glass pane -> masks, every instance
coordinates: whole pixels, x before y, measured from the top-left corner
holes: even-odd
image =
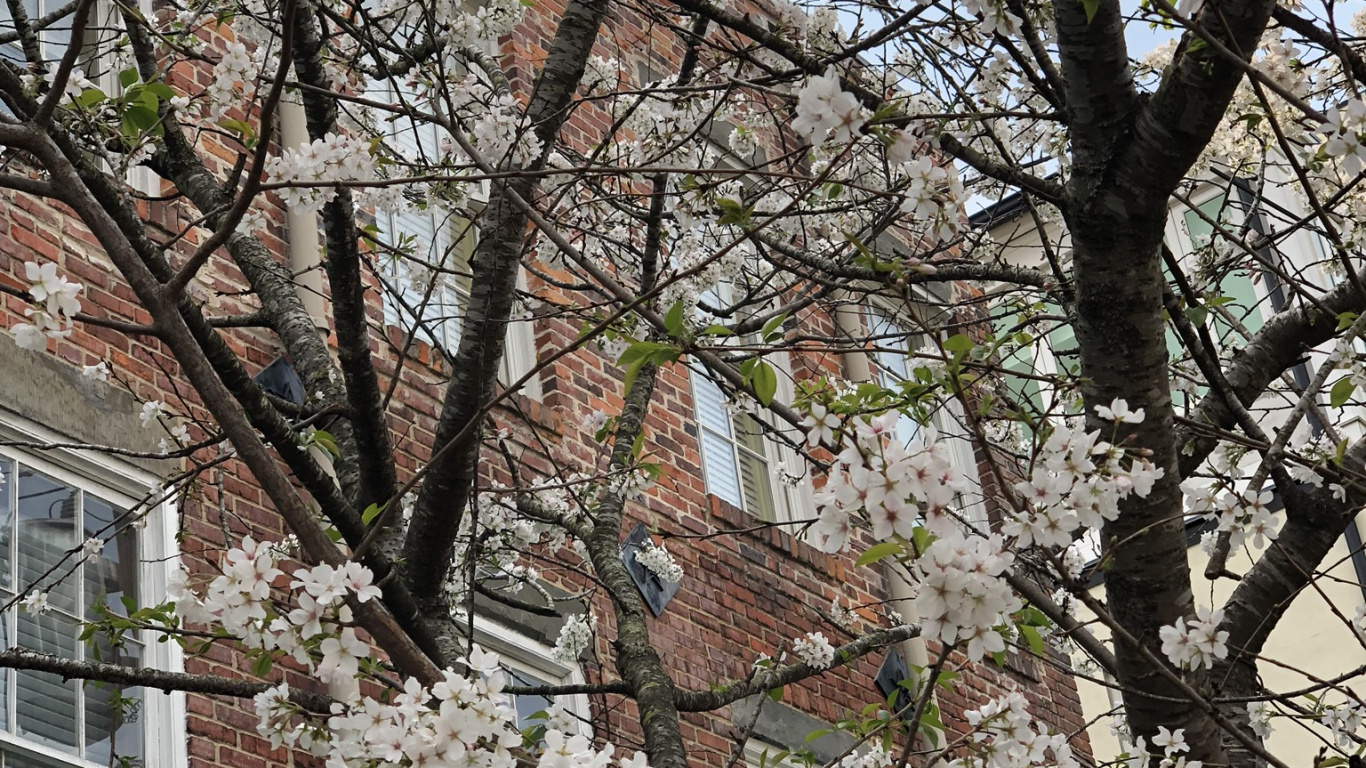
[[[143,693],[141,687],[125,687],[109,683],[87,682],[85,686],[84,706],[85,720],[86,758],[92,762],[113,767],[119,765],[119,759],[140,758],[143,752],[142,731]],[[104,648],[102,656],[107,660],[129,667],[139,667],[141,650],[132,644],[119,649]]]
[[[0,588],[14,590],[11,553],[14,542],[14,522],[11,505],[11,499],[14,494],[14,464],[8,460],[0,459],[0,522],[0,549]]]
[[[21,590],[35,584],[48,592],[51,606],[76,614],[76,587],[73,575],[78,559],[67,554],[84,539],[79,537],[77,491],[25,467],[20,468],[18,487],[18,584]]]
[[[77,681],[63,682],[58,675],[21,671],[17,675],[16,707],[17,733],[22,736],[72,752],[76,751],[78,741],[76,711],[78,694]],[[18,640],[21,647],[67,658],[77,658],[78,625],[74,622],[54,613],[35,615],[21,610],[18,615]]]
[[[706,429],[701,429],[699,438],[702,454],[706,487],[707,491],[736,507],[743,508],[744,504],[741,496],[733,445],[728,441],[717,436]]]
[[[15,752],[9,751],[3,752],[4,768],[50,768],[49,765],[35,760]]]
[[[121,599],[125,596],[137,602],[137,574],[139,563],[136,553],[136,531],[124,516],[124,512],[86,494],[84,501],[85,521],[85,538],[99,537],[106,544],[100,556],[87,559],[85,563],[85,606],[88,618],[97,618],[94,606],[102,604],[119,615],[127,615]]]
[[[530,725],[545,724],[544,719],[529,720],[531,715],[547,710],[553,703],[549,697],[534,695],[519,695],[514,697],[514,703],[517,715],[517,725],[518,729],[524,729]],[[504,670],[508,676],[510,685],[521,686],[547,686],[549,682],[522,671],[505,667]]]
[[[750,513],[764,520],[776,520],[772,483],[763,435],[760,425],[749,414],[737,417],[735,425],[737,441],[743,447],[738,453],[740,468],[740,479],[745,502],[745,509]]]

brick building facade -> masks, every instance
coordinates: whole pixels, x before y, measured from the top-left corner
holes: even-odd
[[[786,456],[744,442],[729,414],[703,425],[699,398],[716,395],[684,362],[663,368],[644,431],[644,448],[665,470],[643,501],[630,504],[623,537],[641,522],[663,540],[686,572],[680,588],[650,625],[651,639],[680,688],[698,690],[746,675],[758,657],[789,653],[793,639],[818,630],[838,644],[848,639],[828,618],[833,600],[855,607],[861,629],[877,626],[892,592],[885,572],[853,562],[870,540],[843,556],[815,551],[786,524],[810,503],[810,482],[776,483]],[[161,456],[172,425],[188,424],[190,440],[202,439],[206,414],[178,374],[176,361],[155,339],[118,327],[79,323],[69,337],[51,341],[46,352],[29,352],[0,336],[0,469],[9,475],[3,504],[14,561],[24,561],[27,536],[42,536],[41,519],[95,531],[101,507],[132,504],[189,464]],[[6,763],[60,766],[139,759],[149,768],[268,768],[301,759],[259,737],[250,700],[141,691],[137,715],[110,716],[97,689],[12,670],[4,680],[8,720],[0,741]],[[123,593],[149,605],[165,590],[165,557],[177,551],[201,573],[225,546],[225,536],[279,540],[286,531],[241,462],[230,460],[204,469],[188,494],[160,503],[143,529],[109,536],[105,570],[86,564],[72,578],[105,581],[93,594]],[[622,373],[612,355],[594,345],[555,359],[534,377],[534,385],[493,410],[493,427],[508,430],[507,448],[527,473],[547,472],[553,464],[592,468],[600,457],[594,414],[621,410]],[[837,732],[807,744],[806,737],[883,699],[875,683],[884,652],[794,685],[755,714],[756,699],[682,717],[692,766],[722,768],[737,749],[735,734],[753,723],[753,741],[773,749],[810,748],[821,762],[838,757],[853,741]],[[138,325],[148,317],[87,228],[66,209],[17,193],[5,193],[0,210],[0,272],[7,328],[25,320],[25,262],[52,263],[83,286],[84,311],[94,318]],[[372,355],[384,385],[396,379],[388,412],[401,472],[414,473],[430,456],[448,364],[427,341],[409,338],[385,308],[377,270],[368,274]],[[614,630],[608,597],[599,591],[588,595],[599,624],[595,646],[572,668],[547,658],[562,620],[479,598],[476,640],[503,653],[516,677],[531,682],[597,682],[611,678]],[[940,696],[949,729],[962,722],[958,714],[1013,686],[1025,691],[1041,720],[1076,737],[1080,753],[1089,754],[1076,692],[1062,658],[1011,653],[1004,668],[968,664],[957,688]],[[612,13],[599,38],[603,55],[616,57],[628,72],[668,70],[683,53],[678,36],[625,5]],[[541,299],[542,310],[515,324],[512,374],[524,373],[536,357],[565,348],[580,334],[580,323],[549,310],[564,292],[528,273],[527,291]],[[561,3],[537,2],[500,48],[515,91],[526,92],[553,33]],[[56,654],[90,654],[75,639],[75,622],[94,617],[90,595],[69,604],[60,622],[9,610],[4,627],[22,644]],[[225,258],[212,261],[189,288],[210,318],[242,318],[258,309],[244,277]],[[791,354],[786,390],[805,378],[895,374],[896,360],[852,350]],[[301,290],[327,290],[317,275],[318,237],[272,197],[260,239],[281,261],[310,247],[314,266],[300,273]],[[182,654],[171,645],[150,643],[118,652],[194,673],[242,676],[250,663],[223,643]],[[591,722],[595,738],[630,747],[641,739],[633,704],[613,694],[570,697],[573,710]],[[172,249],[185,259],[207,235],[193,226],[199,215],[187,202],[173,199],[139,204],[152,232],[161,239],[185,232]],[[224,322],[221,335],[254,375],[283,356],[271,332]],[[834,309],[816,307],[788,322],[789,329],[834,336],[843,323],[876,323],[872,309],[840,319]],[[611,122],[607,111],[589,106],[579,110],[564,132],[566,142],[587,148]],[[584,590],[572,552],[539,566],[546,585],[558,595]],[[19,583],[78,542],[70,532],[37,550],[45,560],[15,566]],[[487,482],[509,482],[501,451],[489,440],[483,469]],[[227,171],[238,150],[207,137],[200,149]],[[166,402],[173,416],[140,420],[147,402]],[[294,687],[318,689],[317,683],[296,672],[275,670]],[[81,373],[103,361],[112,373],[106,382]],[[115,453],[70,448],[71,444],[111,446]],[[40,510],[34,499],[68,499]],[[986,495],[974,501],[985,515],[992,500]],[[975,464],[973,450],[962,445],[960,458]],[[201,461],[217,455],[211,446],[195,453]],[[47,701],[39,716],[28,709]]]

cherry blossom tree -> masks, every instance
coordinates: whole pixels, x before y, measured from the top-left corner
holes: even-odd
[[[1049,642],[1100,670],[1123,695],[1122,722],[1131,764],[1286,765],[1265,743],[1280,717],[1322,722],[1332,751],[1357,752],[1364,709],[1347,678],[1315,681],[1313,706],[1260,684],[1261,650],[1294,598],[1315,589],[1331,547],[1365,500],[1366,447],[1349,422],[1362,379],[1358,215],[1366,114],[1357,87],[1366,70],[1342,6],[1227,0],[1122,8],[1117,1],[754,4],[569,0],[560,13],[528,3],[173,0],[150,7],[76,0],[36,17],[11,0],[0,68],[0,134],[8,195],[50,201],[80,220],[138,302],[130,316],[84,312],[79,282],[50,263],[24,265],[14,340],[36,350],[84,325],[159,343],[187,392],[180,403],[147,400],[140,416],[190,468],[167,481],[166,494],[186,492],[203,472],[229,459],[244,465],[291,532],[292,542],[229,541],[211,579],[188,571],[137,620],[168,634],[212,624],[260,665],[299,664],[332,685],[330,698],[269,683],[181,675],[6,652],[3,664],[152,686],[255,697],[263,734],[341,765],[510,764],[525,743],[545,766],[607,766],[615,751],[575,733],[556,712],[531,736],[513,727],[506,680],[468,632],[475,594],[545,611],[545,604],[490,589],[486,575],[534,588],[541,559],[575,571],[611,598],[615,675],[588,688],[635,701],[646,747],[622,765],[685,766],[679,712],[717,709],[918,635],[942,652],[918,677],[909,720],[924,725],[952,651],[975,663]],[[640,449],[662,373],[688,367],[799,459],[791,474],[814,488],[811,516],[779,523],[824,552],[859,551],[913,586],[917,619],[896,614],[838,646],[822,633],[794,636],[788,661],[761,660],[749,677],[685,691],[651,641],[650,622],[619,550],[628,505],[666,471]],[[493,415],[556,360],[590,346],[618,362],[621,409],[584,420],[603,452],[526,467],[505,446],[513,425]],[[885,726],[847,766],[904,765],[913,753],[968,766],[1074,765],[1066,737],[1035,725],[1019,694],[1007,695],[965,715],[967,736],[944,744],[920,727],[896,744]],[[409,360],[424,345],[449,371],[434,432],[415,470],[395,460],[410,439],[391,426],[398,375],[380,375],[375,349]],[[233,341],[249,333],[282,347],[303,382],[304,402],[291,404],[259,387]],[[328,302],[321,319],[310,304],[314,283],[276,251],[282,208],[306,231],[317,216]],[[533,313],[582,332],[509,376],[509,332]],[[967,213],[1006,199],[1030,248],[1004,247]],[[205,296],[206,276],[228,268],[241,277],[253,312],[222,313]],[[1198,211],[1208,233],[1184,262],[1165,239],[1174,207]],[[556,651],[571,660],[594,643],[597,615],[566,620]],[[1206,573],[1191,572],[1185,531],[1198,518],[1214,524]],[[664,543],[643,547],[636,561],[666,583],[686,576]],[[1243,314],[1226,286],[1250,273],[1269,286]],[[668,57],[643,56],[624,14],[667,41]],[[1197,579],[1235,580],[1228,599],[1196,608]],[[175,232],[145,214],[168,198],[190,213]],[[1149,25],[1170,31],[1175,42],[1145,53],[1130,46]],[[950,431],[975,444],[976,476],[949,454]],[[1190,195],[1213,184],[1238,202],[1208,213]],[[448,289],[460,294],[457,334],[439,316]],[[872,358],[875,376],[809,360]],[[1011,366],[1045,343],[1055,352],[1051,366]],[[1104,601],[1086,591],[1087,561],[1106,577]],[[1323,248],[1309,261],[1284,252],[1309,236]],[[289,110],[301,108],[305,139],[284,137]],[[504,458],[497,487],[480,480],[488,457]],[[24,610],[45,611],[46,593],[26,584]],[[425,234],[404,230],[403,216],[442,221]],[[117,365],[101,360],[86,376],[118,382]],[[376,292],[399,319],[375,320]],[[893,318],[881,325],[860,319],[860,307]],[[1237,551],[1251,560],[1239,575],[1228,564]],[[375,664],[361,628],[388,661]],[[999,224],[1001,204],[976,221]]]

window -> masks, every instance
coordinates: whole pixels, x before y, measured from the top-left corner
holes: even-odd
[[[472,200],[474,207],[456,211],[441,205],[411,206],[395,211],[375,211],[379,239],[397,252],[382,253],[379,262],[385,324],[410,332],[418,339],[453,356],[459,345],[463,312],[470,296],[471,262],[478,239],[475,217],[478,200]],[[435,164],[441,155],[442,131],[434,124],[416,119],[397,108],[384,128],[386,141],[393,150],[414,162]],[[500,380],[507,385],[519,379],[535,367],[534,333],[530,319],[517,319],[514,306],[514,320],[508,327]],[[410,104],[416,100],[413,93],[399,93],[397,99],[388,84],[380,83],[371,98]],[[523,388],[522,393],[539,400],[542,394],[539,381],[533,378]],[[517,290],[526,290],[525,273],[518,274]]]
[[[773,522],[806,519],[815,515],[804,459],[790,445],[802,445],[806,437],[801,432],[749,413],[731,412],[728,399],[720,386],[698,367],[690,373],[704,479],[707,492],[761,520]],[[789,404],[794,397],[793,380],[787,352],[779,352],[763,358],[774,370],[778,384],[774,399]],[[729,307],[740,301],[738,288],[729,283],[723,283],[699,296],[699,318],[705,321],[712,319],[701,307]],[[758,343],[757,334],[743,338],[730,336],[723,343]],[[773,432],[783,432],[786,441],[777,440]],[[748,308],[748,312],[761,312],[762,308]]]
[[[894,320],[889,312],[875,305],[870,305],[868,321],[874,344],[872,374],[877,384],[886,389],[896,392],[900,391],[900,383],[912,379],[910,360],[913,356],[912,340],[916,335],[906,330]],[[902,413],[898,420],[896,431],[898,438],[904,446],[919,437],[920,425],[913,417]]]
[[[469,260],[474,244],[473,224],[468,218],[452,213],[429,209],[392,212],[377,214],[377,225],[390,246],[412,253],[412,258],[393,256],[382,259],[382,273],[389,286],[384,302],[385,322],[389,325],[411,330],[417,338],[453,354],[459,344],[461,313],[469,297]]]
[[[708,492],[762,520],[773,521],[781,519],[773,485],[774,472],[762,425],[755,416],[745,413],[731,413],[726,397],[720,387],[703,373],[694,370],[692,374],[695,415],[698,425],[705,482]]]
[[[553,660],[551,648],[516,631],[476,615],[475,626],[475,638],[477,643],[487,650],[498,653],[510,685],[527,686],[581,684],[584,679],[579,669],[561,664]],[[534,695],[522,695],[514,697],[518,728],[523,729],[538,724],[543,724],[544,720],[531,720],[531,716],[547,709],[553,703],[549,697]],[[583,733],[588,734],[589,705],[586,694],[556,697],[563,708],[579,720],[583,727]]]
[[[902,382],[914,379],[914,356],[919,349],[932,354],[939,353],[925,344],[923,335],[912,330],[889,309],[871,303],[868,308],[867,321],[874,345],[871,370],[874,380],[882,387],[898,393]],[[945,398],[937,411],[929,416],[939,438],[953,454],[953,463],[965,474],[972,488],[979,488],[974,444],[964,424],[964,415],[957,399]],[[979,490],[972,499],[961,493],[956,500],[959,514],[973,527],[984,527],[989,520]],[[903,413],[899,416],[896,431],[898,439],[905,445],[921,437],[922,425],[912,416]]]
[[[376,223],[381,241],[406,255],[383,254],[380,261],[381,276],[385,283],[384,314],[386,324],[411,330],[418,339],[453,353],[460,337],[460,315],[469,295],[469,261],[475,242],[474,226],[470,218],[435,205],[407,207],[401,210],[376,212]],[[391,149],[410,162],[433,163],[440,157],[441,130],[431,123],[415,119],[399,109],[383,125],[386,140]],[[416,95],[401,89],[396,93],[387,83],[379,83],[375,97],[412,105]]]
[[[130,488],[126,480],[107,485],[94,478],[139,477],[137,468],[72,461],[73,467],[51,462],[49,456],[31,456],[0,448],[0,604],[31,588],[47,592],[50,609],[40,614],[14,608],[0,615],[0,646],[15,646],[66,658],[172,669],[180,665],[175,643],[150,643],[139,633],[131,633],[116,647],[106,635],[81,642],[82,622],[98,618],[102,609],[125,614],[124,598],[140,605],[145,597],[163,594],[168,556],[175,550],[166,526],[166,509],[152,509],[138,527],[128,513],[154,484]],[[183,765],[183,694],[146,696],[140,688],[92,682],[64,681],[56,674],[0,669],[0,753],[6,766],[106,766],[124,768]],[[82,559],[69,553],[91,537],[105,542],[101,554]]]
[[[60,59],[71,39],[71,16],[38,33],[40,47],[43,58],[50,61]],[[33,21],[63,6],[61,0],[23,0],[22,5],[29,20]],[[19,41],[0,45],[0,56],[22,65],[25,65],[25,57]],[[14,33],[18,31],[7,3],[0,3],[0,33]]]
[[[1243,216],[1243,210],[1236,203],[1231,203],[1221,190],[1204,196],[1194,209],[1180,209],[1168,234],[1168,241],[1177,243],[1175,249],[1182,262],[1182,268],[1196,289],[1204,292],[1207,299],[1220,297],[1231,314],[1251,332],[1255,333],[1263,324],[1263,314],[1270,311],[1261,307],[1262,297],[1257,282],[1262,272],[1258,269],[1229,268],[1229,263],[1247,263],[1251,257],[1235,249],[1230,256],[1215,256],[1223,250],[1210,251],[1207,247],[1216,237],[1213,222],[1220,222],[1223,227],[1236,235],[1240,228],[1238,222]],[[1210,320],[1221,344],[1236,338],[1241,345],[1241,336],[1213,311]]]

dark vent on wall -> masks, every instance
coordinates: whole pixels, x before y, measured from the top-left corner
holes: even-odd
[[[303,382],[290,364],[283,356],[274,361],[253,378],[262,388],[266,392],[301,407],[305,401],[305,396]]]
[[[666,606],[678,591],[680,584],[664,582],[657,576],[636,561],[635,554],[650,538],[644,523],[639,523],[631,532],[622,546],[621,557],[652,613],[657,617],[663,613]]]

